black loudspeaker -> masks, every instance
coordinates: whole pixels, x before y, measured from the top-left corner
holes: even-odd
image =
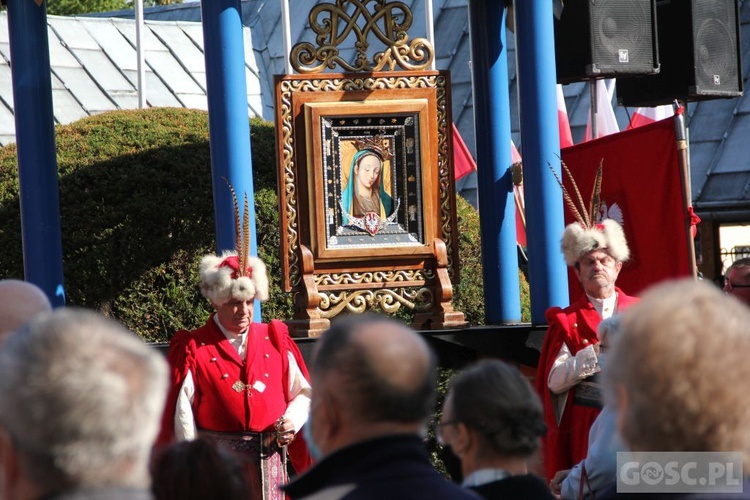
[[[554,20],[557,73],[558,84],[595,79],[658,73],[659,69],[659,60],[657,44],[655,0],[565,0],[560,18]]]
[[[661,70],[658,75],[617,81],[617,93],[619,103],[626,106],[653,106],[670,103],[675,100],[692,101],[742,96],[743,90],[738,0],[659,0],[657,4],[658,41],[660,54]]]

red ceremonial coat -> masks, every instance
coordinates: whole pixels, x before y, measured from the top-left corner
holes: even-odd
[[[216,324],[212,315],[204,326],[194,331],[180,330],[172,337],[167,358],[171,369],[171,384],[162,423],[162,430],[158,443],[163,444],[173,440],[175,411],[179,392],[189,370],[194,380],[195,392],[192,408],[197,428],[222,432],[275,432],[274,424],[285,411],[290,400],[289,387],[289,365],[288,352],[292,353],[303,375],[309,380],[309,375],[299,349],[289,336],[287,326],[275,319],[270,324],[252,323],[247,336],[247,354],[244,362]],[[290,458],[298,473],[311,464],[301,433],[289,447]]]
[[[598,342],[596,331],[602,318],[584,293],[578,300],[565,309],[554,307],[548,309],[545,314],[549,327],[543,343],[537,371],[537,390],[543,402],[547,432],[543,440],[544,467],[547,476],[550,480],[557,471],[568,469],[585,458],[587,453],[589,428],[602,409],[590,406],[574,405],[573,398],[575,387],[558,397],[566,397],[564,409],[558,425],[553,395],[549,390],[547,384],[550,371],[564,343],[573,357],[581,349]],[[625,295],[620,289],[616,288],[617,297],[616,314],[637,302],[638,298]]]

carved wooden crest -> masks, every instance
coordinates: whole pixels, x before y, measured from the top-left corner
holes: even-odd
[[[409,41],[408,32],[413,18],[411,10],[402,2],[381,0],[338,0],[334,3],[320,3],[311,9],[308,22],[316,35],[316,44],[302,42],[292,48],[290,60],[293,68],[300,73],[306,74],[323,72],[327,69],[333,70],[338,66],[347,72],[377,72],[385,69],[394,70],[396,66],[406,70],[428,69],[434,58],[433,48],[425,38],[419,38]],[[353,60],[347,60],[345,54],[354,50]],[[372,50],[376,51],[371,61],[367,53]],[[370,46],[372,40],[374,48]]]

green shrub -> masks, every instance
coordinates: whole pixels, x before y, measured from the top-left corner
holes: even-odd
[[[122,322],[147,341],[167,341],[178,328],[194,328],[205,322],[210,306],[198,290],[197,264],[201,256],[214,249],[214,226],[207,114],[203,111],[163,108],[110,112],[56,128],[60,193],[64,278],[68,304],[94,308]],[[279,229],[275,166],[275,136],[273,124],[255,118],[251,124],[255,201],[259,254],[269,267],[271,298],[262,308],[264,320],[293,317],[292,297],[280,290]],[[15,145],[0,148],[0,277],[23,279],[23,268]],[[478,213],[459,196],[458,205],[462,280],[455,293],[456,308],[464,312],[470,324],[483,324],[484,316]],[[523,296],[528,303],[528,286],[522,277]]]

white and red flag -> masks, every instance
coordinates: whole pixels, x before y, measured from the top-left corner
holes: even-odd
[[[557,83],[557,100],[558,120],[560,144],[561,149],[574,145],[572,137],[566,105],[564,97],[562,85]]]
[[[627,128],[628,130],[674,116],[674,109],[672,105],[662,105],[654,107],[637,107],[634,113]]]
[[[557,104],[560,147],[561,149],[574,145],[572,137],[562,85],[557,83]],[[516,222],[517,242],[522,246],[526,246],[527,242],[526,234],[525,207],[524,189],[523,184],[516,185],[514,182],[514,195],[516,206]],[[521,162],[522,158],[512,140],[511,141],[511,161],[513,164]]]
[[[615,91],[615,79],[600,79],[595,81],[596,89],[596,102],[597,106],[596,110],[597,138],[612,134],[619,132],[619,128],[614,110],[612,106],[612,101]],[[584,142],[591,140],[593,136],[591,121],[591,117],[592,113],[590,111],[585,134]]]
[[[516,184],[514,178],[513,191],[516,208],[516,238],[518,244],[525,247],[527,244],[526,231],[525,208],[524,188],[522,183]],[[522,158],[511,138],[510,144],[511,150],[511,160],[512,164],[521,164]]]

